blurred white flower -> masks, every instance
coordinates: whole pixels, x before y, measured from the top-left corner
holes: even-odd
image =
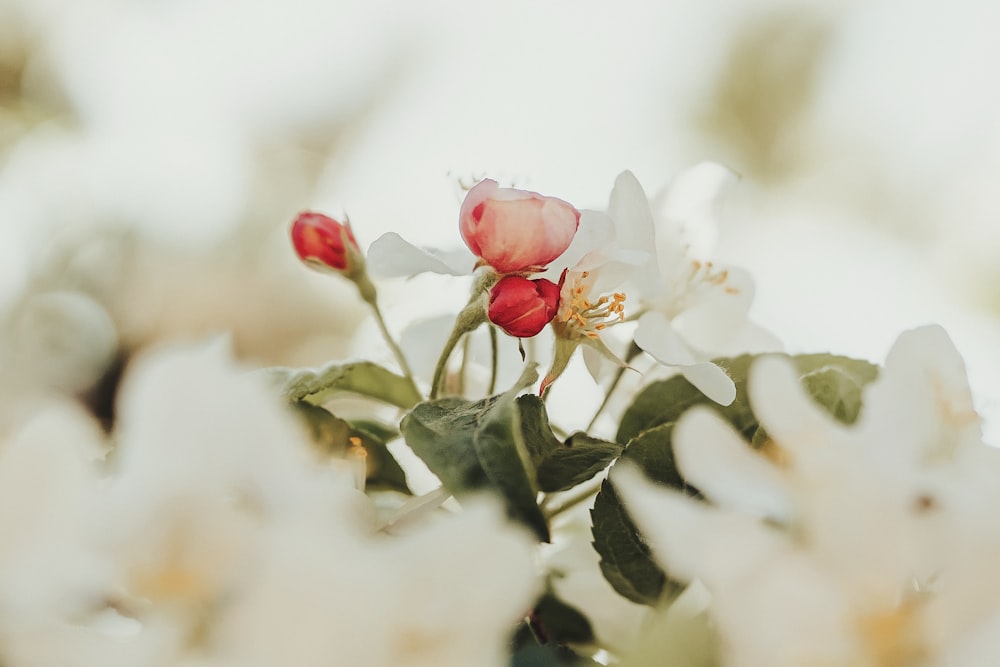
[[[166,604],[201,605],[222,595],[239,584],[263,525],[290,518],[311,517],[318,525],[352,525],[359,529],[366,504],[362,495],[351,490],[350,476],[321,467],[310,451],[304,431],[270,391],[255,378],[236,371],[221,340],[206,348],[156,351],[136,363],[122,386],[115,475],[109,498],[107,536],[128,594]]]
[[[373,667],[435,667],[496,666],[507,665],[506,648],[511,626],[526,613],[539,588],[531,550],[533,542],[524,531],[509,524],[495,503],[469,504],[462,513],[402,537],[365,540],[347,539],[333,531],[317,532],[313,526],[288,524],[272,533],[263,545],[263,567],[230,603],[210,647],[220,665],[248,667],[287,664],[317,667],[330,664],[369,665]]]
[[[712,608],[730,665],[850,664],[854,665],[945,664],[948,655],[963,654],[963,664],[987,664],[998,648],[981,629],[1000,612],[1000,584],[992,574],[1000,551],[1000,532],[994,519],[1000,507],[1000,452],[984,445],[961,359],[942,328],[927,327],[902,334],[889,354],[880,377],[866,389],[861,417],[852,427],[838,424],[804,393],[788,360],[765,357],[751,370],[750,393],[754,409],[770,439],[771,461],[753,451],[708,410],[692,411],[680,419],[673,438],[679,469],[717,508],[651,485],[630,469],[617,470],[612,478],[662,565],[674,579],[702,581],[713,595]],[[964,643],[970,635],[979,642],[974,650]],[[761,516],[785,527],[760,521]]]
[[[97,550],[91,531],[93,518],[99,506],[99,482],[95,469],[103,455],[103,435],[94,420],[69,401],[56,401],[39,408],[0,448],[0,555],[0,633],[29,629],[39,623],[50,623],[84,613],[99,599],[110,578],[110,572]]]

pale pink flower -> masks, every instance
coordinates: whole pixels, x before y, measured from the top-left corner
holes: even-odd
[[[472,252],[500,273],[534,272],[542,270],[568,248],[579,226],[580,212],[566,201],[523,190],[499,187],[495,180],[485,179],[469,190],[460,210],[460,229],[463,239]]]

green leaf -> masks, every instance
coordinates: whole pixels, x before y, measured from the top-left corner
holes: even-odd
[[[695,405],[706,405],[713,408],[747,438],[751,438],[758,425],[750,407],[747,395],[747,384],[750,367],[759,355],[743,355],[714,360],[733,379],[737,391],[736,398],[730,406],[720,406],[706,397],[681,375],[652,383],[640,392],[622,417],[616,439],[620,443],[626,443],[645,429],[676,421],[684,412]],[[853,410],[860,409],[861,389],[878,375],[878,367],[867,361],[825,353],[791,356],[801,376],[817,374],[815,380],[803,382],[815,399],[836,417],[839,412],[848,417]]]
[[[871,373],[859,373],[837,366],[829,365],[806,373],[802,378],[802,382],[810,396],[836,419],[845,424],[853,424],[859,415],[862,405],[862,396],[864,385],[875,377],[875,366],[871,367]]]
[[[511,667],[582,667],[589,666],[593,667],[600,664],[578,655],[567,647],[551,642],[544,644],[539,644],[539,638],[527,622],[523,622],[518,625],[511,643],[511,659],[509,663]]]
[[[537,492],[533,478],[528,471],[530,463],[521,432],[520,415],[514,402],[514,395],[509,392],[500,397],[486,414],[474,434],[473,443],[481,465],[490,481],[507,499],[509,508],[516,517],[532,528],[540,539],[547,542],[550,538],[547,522],[537,502]]]
[[[537,477],[539,488],[547,493],[567,490],[592,478],[607,467],[624,450],[621,444],[592,437],[582,432],[573,433],[558,449],[553,450],[537,464]]]
[[[385,442],[375,439],[365,431],[355,431],[367,453],[366,460],[366,488],[372,490],[391,490],[409,495],[413,495],[407,483],[405,472],[387,447]]]
[[[422,399],[420,393],[410,380],[372,362],[362,361],[340,365],[334,364],[316,370],[310,369],[270,368],[257,371],[278,387],[283,397],[291,401],[305,401],[318,405],[328,400],[330,396],[340,392],[348,392],[372,398],[405,409],[411,408]]]
[[[324,453],[340,458],[344,457],[349,447],[359,442],[366,452],[366,489],[391,490],[407,494],[412,493],[407,484],[405,473],[386,446],[386,442],[377,432],[356,428],[350,423],[337,417],[324,408],[302,401],[296,401],[290,404],[293,410],[306,424],[315,445]]]
[[[417,404],[401,421],[401,430],[407,443],[452,494],[459,496],[469,491],[481,490],[489,487],[489,480],[479,461],[473,442],[476,429],[488,409],[493,405],[497,397],[488,398],[474,403],[453,396]]]
[[[540,598],[530,616],[531,624],[536,636],[545,643],[551,643],[564,644],[568,643],[585,644],[593,642],[595,637],[589,620],[577,609],[561,600],[551,592],[547,592]]]
[[[358,431],[364,432],[385,443],[391,442],[400,436],[398,428],[392,425],[384,423],[380,421],[365,419],[352,419],[350,422],[351,427]]]
[[[563,443],[553,433],[549,424],[545,405],[537,395],[529,394],[517,398],[522,433],[526,449],[536,473],[537,486],[543,492],[553,492],[567,490],[591,478],[606,467],[623,450],[620,444],[595,438],[581,432],[573,434]]]
[[[538,395],[527,394],[517,398],[517,405],[519,413],[520,424],[526,450],[532,462],[536,465],[552,452],[562,447],[562,443],[553,433],[550,426],[545,405]]]
[[[738,357],[714,360],[733,380],[736,386],[737,394],[732,404],[724,407],[717,404],[703,394],[680,374],[665,380],[653,382],[641,391],[623,415],[616,438],[619,443],[625,444],[646,429],[674,422],[691,407],[703,404],[715,407],[737,430],[743,432],[756,424],[746,399],[746,385],[748,370],[754,358],[751,354]]]
[[[601,558],[600,567],[605,577],[618,593],[635,602],[655,606],[664,596],[679,589],[679,585],[668,579],[655,562],[649,548],[624,508],[612,485],[605,480],[597,496],[591,513],[593,528],[594,546]],[[674,424],[670,423],[657,426],[643,432],[628,445],[620,459],[630,461],[642,468],[651,479],[689,493],[696,493],[684,481],[677,470],[670,443]]]
[[[350,445],[350,438],[353,433],[351,425],[346,421],[335,416],[324,408],[301,401],[295,401],[289,404],[293,411],[306,425],[310,436],[314,444],[324,452],[335,456],[342,457]]]
[[[522,436],[519,411],[515,407],[515,394],[538,376],[532,366],[510,391],[475,402],[449,397],[419,404],[401,421],[401,428],[406,442],[437,476],[448,491],[457,496],[488,489],[498,492],[505,500],[510,514],[534,530],[540,539],[547,541],[549,537],[547,523],[537,503],[537,490],[534,485],[534,472],[527,447]]]
[[[578,656],[569,649],[564,647],[549,645],[528,644],[515,651],[511,657],[510,667],[577,667],[596,666],[601,665],[589,659]]]

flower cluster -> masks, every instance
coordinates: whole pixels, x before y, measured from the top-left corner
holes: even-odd
[[[706,257],[693,238],[712,223],[712,200],[732,174],[704,163],[684,172],[652,200],[629,171],[616,178],[606,210],[578,209],[563,200],[483,181],[469,190],[456,216],[464,248],[456,252],[425,251],[389,233],[363,251],[349,223],[311,211],[291,222],[292,247],[306,265],[353,284],[396,362],[337,358],[318,368],[241,369],[230,358],[228,341],[116,350],[115,325],[70,292],[28,300],[0,342],[35,354],[0,358],[0,500],[0,659],[4,665],[236,667],[348,664],[393,667],[658,665],[919,667],[989,665],[999,652],[1000,589],[993,572],[1000,555],[1000,450],[985,446],[962,358],[941,327],[929,326],[902,334],[882,366],[830,353],[785,355],[747,318],[754,286],[746,272]],[[418,322],[396,340],[380,309],[378,275],[408,275],[426,270],[467,278],[472,293],[459,315]],[[579,360],[587,365],[604,400],[591,411],[581,399],[563,416],[545,391]],[[414,330],[452,332],[415,355]],[[534,338],[552,338],[552,359],[539,360]]]
[[[494,180],[484,179],[468,191],[458,214],[462,240],[475,257],[472,262],[438,251],[424,251],[389,233],[379,239],[369,248],[369,261],[377,275],[411,275],[424,271],[461,275],[478,269],[482,272],[466,311],[458,318],[455,334],[467,334],[485,321],[518,339],[535,337],[550,325],[556,341],[551,367],[540,386],[541,393],[564,372],[578,346],[590,351],[589,365],[596,366],[595,358],[606,358],[621,368],[626,366],[613,349],[620,341],[606,341],[602,334],[609,326],[631,319],[639,321],[633,341],[659,363],[677,369],[710,398],[725,405],[734,399],[734,385],[724,371],[709,361],[713,353],[729,348],[752,328],[746,319],[753,291],[749,277],[739,268],[717,266],[693,256],[686,238],[693,225],[710,226],[710,208],[717,191],[732,176],[724,168],[706,162],[678,176],[654,207],[633,175],[625,171],[616,181],[607,211],[579,210],[563,200],[513,188],[501,188]],[[634,294],[633,312],[626,314],[627,294]]]

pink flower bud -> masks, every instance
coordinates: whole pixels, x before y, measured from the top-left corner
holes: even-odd
[[[341,223],[323,214],[308,211],[298,214],[291,227],[291,237],[294,248],[300,259],[308,265],[321,269],[332,269],[339,272],[346,272],[352,269],[360,256],[360,250],[350,228],[349,224]]]
[[[473,252],[500,273],[510,273],[539,271],[565,251],[574,237],[579,224],[580,212],[565,201],[531,192],[499,187],[496,181],[485,179],[469,190],[462,205],[460,215],[460,230],[466,244]]]
[[[488,316],[491,321],[512,336],[523,338],[535,336],[552,320],[558,310],[561,286],[546,279],[530,280],[521,276],[506,276],[496,283],[490,293]]]

